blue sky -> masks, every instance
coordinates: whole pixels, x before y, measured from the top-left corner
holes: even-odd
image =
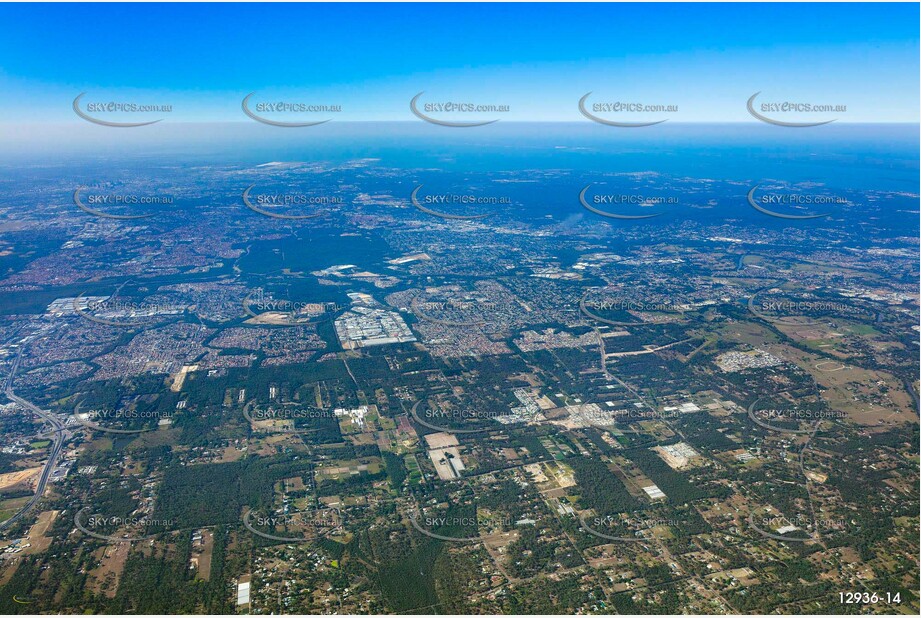
[[[848,105],[842,122],[917,122],[919,111],[919,8],[917,4],[528,4],[403,4],[309,5],[175,4],[105,4],[0,5],[0,20],[5,26],[0,42],[0,97],[6,122],[80,122],[69,108],[74,97],[85,90],[91,99],[113,99],[173,105],[169,121],[246,121],[240,110],[241,97],[256,90],[260,97],[342,105],[341,120],[412,120],[408,100],[422,89],[433,98],[510,105],[509,120],[583,121],[575,103],[590,90],[599,99],[678,105],[675,121],[753,121],[744,108],[747,97],[760,90],[765,98]]]

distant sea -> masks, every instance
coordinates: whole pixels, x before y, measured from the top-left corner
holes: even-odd
[[[919,191],[919,126],[915,124],[835,124],[805,128],[777,127],[756,122],[731,124],[691,124],[669,123],[643,128],[611,128],[587,122],[573,123],[500,123],[476,128],[446,128],[419,122],[333,122],[321,126],[287,129],[242,122],[205,124],[167,123],[132,129],[112,129],[84,124],[4,127],[10,138],[0,152],[2,165],[102,162],[107,159],[170,160],[197,164],[257,164],[273,161],[321,161],[337,163],[360,158],[379,158],[383,166],[399,168],[437,168],[455,172],[516,171],[530,169],[566,169],[593,173],[654,171],[668,175],[747,181],[756,178],[782,178],[790,182],[819,182],[845,189]]]

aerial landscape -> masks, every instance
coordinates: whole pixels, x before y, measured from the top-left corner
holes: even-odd
[[[401,5],[226,7],[221,17],[202,6],[133,5],[108,14],[86,5],[2,7],[0,16],[19,27],[0,48],[4,109],[27,108],[0,123],[0,590],[2,614],[664,614],[919,614],[919,249],[918,5],[848,5],[823,24],[783,22],[805,5],[728,7],[727,20],[786,28],[774,51],[783,56],[805,39],[820,71],[885,73],[852,97],[804,74],[768,79],[772,64],[740,66],[725,89],[705,95],[666,71],[653,92],[595,75],[566,81],[567,68],[529,90],[488,63],[480,90],[477,46],[493,41],[516,71],[530,72],[496,34],[526,41],[529,21],[601,35],[623,9],[579,6],[414,8]],[[408,36],[376,58],[349,48],[310,78],[300,76],[291,10],[323,32],[390,39],[373,29],[380,22]],[[210,51],[187,39],[199,19],[223,34],[246,22],[271,51],[289,50],[289,80],[232,46]],[[110,49],[68,58],[66,26],[77,14]],[[433,51],[438,32],[408,33],[425,22],[472,35],[463,53]],[[32,56],[16,49],[47,19],[63,40]],[[732,35],[696,30],[713,48],[676,37],[718,66]],[[550,62],[631,56],[588,36],[585,50]],[[357,59],[381,69],[353,79],[322,77]],[[124,64],[159,56],[165,65],[146,76],[125,73]],[[126,55],[81,73],[76,67],[121,45]],[[848,38],[870,19],[885,33],[876,41]],[[693,27],[677,14],[662,21],[663,38]],[[685,19],[704,25],[712,8],[684,4]],[[412,44],[439,56],[414,72]],[[656,5],[623,5],[636,19],[659,16]],[[147,21],[147,33],[111,28]],[[863,61],[838,57],[856,45]],[[545,62],[535,40],[529,62]],[[183,31],[163,39],[166,22]]]

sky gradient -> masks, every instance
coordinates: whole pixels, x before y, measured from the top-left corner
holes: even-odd
[[[506,4],[380,4],[336,5],[98,4],[0,5],[0,20],[6,27],[0,41],[0,93],[5,123],[81,123],[70,107],[75,96],[85,91],[90,100],[116,100],[173,105],[168,122],[248,121],[239,108],[242,97],[255,90],[263,100],[282,99],[343,106],[335,120],[413,120],[408,100],[423,89],[434,100],[446,99],[510,105],[502,121],[585,121],[577,109],[578,98],[591,90],[602,101],[623,100],[679,106],[668,118],[678,122],[756,122],[745,109],[746,99],[759,90],[770,100],[788,100],[847,105],[838,122],[919,122],[919,8],[917,4],[867,4],[606,4]]]

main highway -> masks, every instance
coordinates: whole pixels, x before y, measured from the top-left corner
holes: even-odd
[[[51,431],[44,433],[51,438],[51,447],[49,451],[48,458],[39,476],[34,495],[11,517],[0,524],[0,531],[3,531],[21,519],[41,500],[50,478],[52,472],[60,459],[66,436],[64,431],[65,423],[55,414],[42,410],[37,406],[15,394],[12,387],[14,378],[21,362],[21,350],[12,365],[4,386],[4,392],[9,399],[24,408],[32,412],[52,427]]]

